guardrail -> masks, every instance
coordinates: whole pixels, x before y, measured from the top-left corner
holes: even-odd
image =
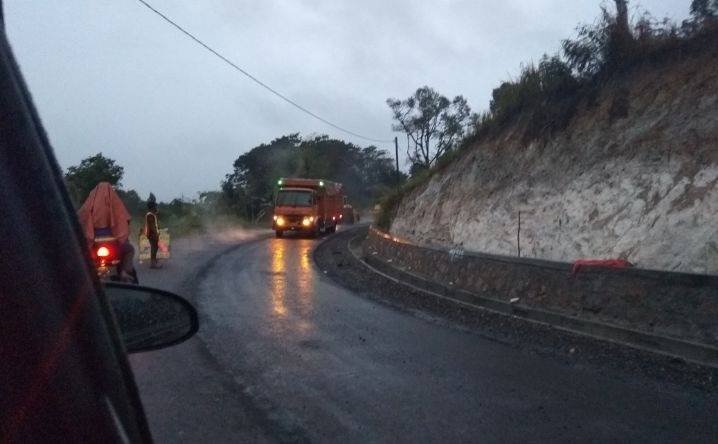
[[[417,245],[372,227],[363,246],[363,253],[368,263],[377,269],[408,283],[454,300],[552,325],[569,330],[672,355],[718,367],[718,276],[668,272],[633,268],[609,269],[598,267],[582,267],[578,273],[572,273],[569,263],[477,253],[461,249]]]

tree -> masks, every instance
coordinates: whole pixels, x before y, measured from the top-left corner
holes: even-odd
[[[427,170],[428,167],[423,164],[419,163],[412,163],[410,168],[409,175],[413,177]]]
[[[616,8],[616,20],[617,32],[624,34],[630,34],[630,29],[628,17],[628,0],[615,0]]]
[[[615,0],[616,12],[613,16],[605,7],[601,6],[602,16],[598,23],[591,25],[582,25],[577,28],[577,39],[567,39],[562,42],[564,56],[568,64],[579,77],[586,79],[594,78],[609,74],[619,70],[632,60],[636,50],[636,42],[629,23],[627,0]]]
[[[635,40],[630,27],[628,13],[628,0],[615,0],[616,8],[616,15],[615,24],[612,30],[609,42],[607,61],[609,64],[608,69],[615,69],[625,63],[625,59],[632,57],[635,46]]]
[[[522,116],[526,120],[523,138],[526,141],[542,135],[547,135],[565,127],[574,112],[578,97],[576,93],[579,87],[579,83],[572,75],[570,67],[557,56],[550,56],[544,55],[538,65],[531,64],[523,67],[520,76],[516,81],[504,82],[497,88],[493,90],[489,108],[492,117],[499,125],[503,125]]]
[[[428,86],[420,87],[409,99],[401,100],[389,98],[386,102],[392,111],[394,119],[397,123],[392,127],[394,131],[403,132],[407,137],[407,153],[409,160],[412,164],[420,164],[428,168],[442,155],[453,148],[457,141],[465,135],[471,123],[474,119],[469,106],[465,98],[457,95],[452,101]]]
[[[714,27],[718,20],[718,0],[691,0],[690,11],[691,18],[683,21],[682,28],[684,36],[691,36],[705,30],[710,27]]]
[[[198,206],[200,210],[203,214],[226,214],[231,208],[231,203],[227,201],[225,194],[221,191],[205,191],[199,193]]]
[[[108,182],[115,186],[120,187],[124,171],[123,167],[117,164],[115,160],[103,156],[101,152],[95,155],[82,160],[80,164],[76,166],[70,166],[65,175],[65,180],[74,203],[78,205],[82,203],[92,189],[100,182]]]
[[[360,147],[342,140],[334,139],[324,136],[320,136],[303,141],[299,148],[300,160],[298,171],[299,175],[305,177],[320,177],[343,183],[345,193],[353,203],[359,206],[366,206],[375,199],[383,192],[386,187],[395,186],[399,179],[394,171],[392,159],[387,152],[374,146]]]
[[[241,155],[234,161],[232,173],[228,174],[222,184],[222,189],[226,201],[236,214],[247,217],[259,211],[262,201],[271,201],[278,177],[296,174],[298,162],[298,150],[301,140],[298,134],[291,134],[273,140],[268,144],[262,144]]]
[[[363,148],[350,143],[323,135],[303,140],[298,134],[291,134],[274,140],[268,144],[262,144],[239,156],[234,163],[232,173],[228,174],[222,185],[223,202],[237,214],[247,217],[258,213],[264,205],[271,203],[279,177],[303,177],[320,178],[340,182],[344,185],[344,190],[352,202],[360,206],[366,205],[376,199],[385,188],[396,185],[400,179],[394,171],[392,161],[387,152],[372,146]]]
[[[385,150],[381,150],[374,146],[370,146],[361,149],[360,155],[361,160],[357,165],[358,169],[366,190],[371,196],[382,194],[383,190],[379,191],[378,188],[393,187],[397,186],[406,178],[404,174],[400,172],[396,172],[393,166],[394,159],[391,158]]]
[[[134,190],[117,190],[118,195],[131,215],[136,215],[143,214],[145,209],[145,205],[138,193]]]
[[[697,20],[701,21],[713,19],[718,15],[718,0],[713,0],[711,3],[711,0],[692,0],[690,7],[690,12],[692,17]]]

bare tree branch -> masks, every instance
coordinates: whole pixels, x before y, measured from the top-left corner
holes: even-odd
[[[427,87],[418,88],[412,96],[404,100],[388,99],[387,104],[392,109],[394,121],[399,122],[391,127],[396,131],[404,132],[407,137],[407,156],[412,163],[428,168],[440,157],[453,148],[454,144],[462,138],[471,124],[471,113],[467,101],[461,96],[457,96],[451,101],[431,88]]]

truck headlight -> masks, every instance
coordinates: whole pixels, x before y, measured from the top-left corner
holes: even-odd
[[[285,223],[285,219],[281,216],[275,216],[275,222],[277,226],[284,226],[286,222]]]
[[[308,227],[312,225],[314,218],[310,216],[311,217],[304,217],[302,221],[302,225],[305,227]]]

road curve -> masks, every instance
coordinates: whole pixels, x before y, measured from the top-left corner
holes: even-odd
[[[718,403],[713,395],[676,386],[635,379],[605,371],[568,365],[560,361],[487,339],[425,315],[402,312],[360,297],[332,283],[314,264],[311,253],[319,240],[287,238],[269,239],[241,246],[216,260],[198,282],[197,303],[202,322],[199,337],[222,368],[229,374],[262,419],[264,431],[277,440],[373,442],[617,441],[716,441],[718,426],[715,420]]]

